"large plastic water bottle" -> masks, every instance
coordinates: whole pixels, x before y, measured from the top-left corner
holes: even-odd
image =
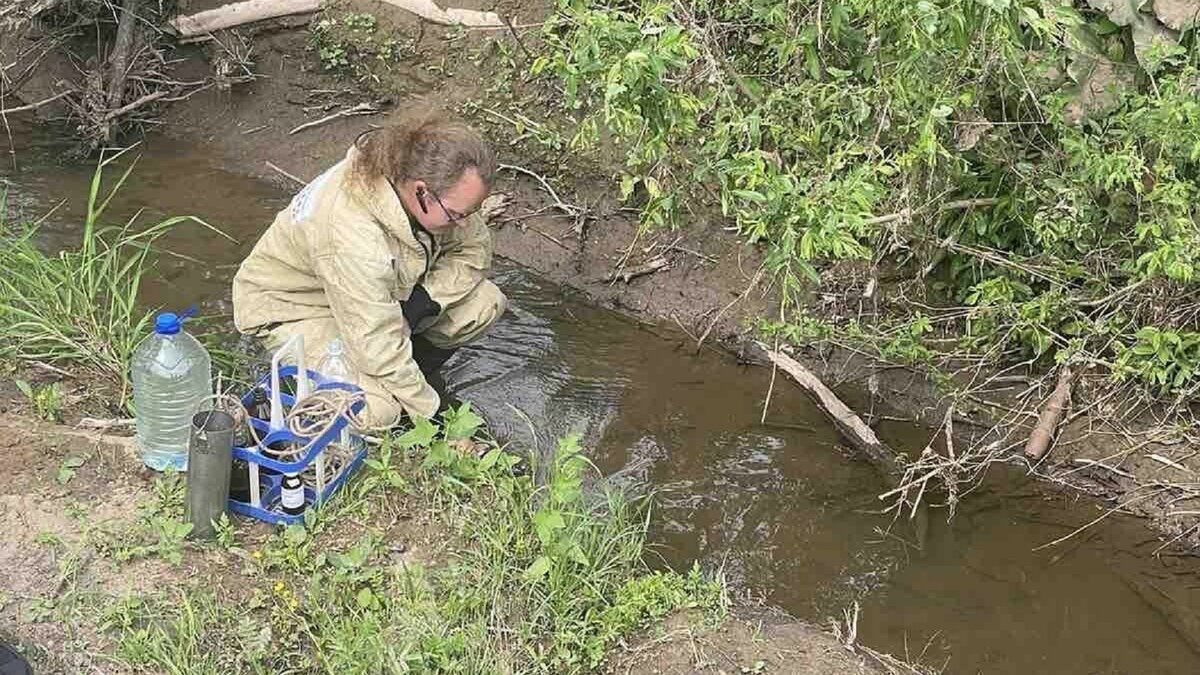
[[[160,472],[168,469],[186,470],[191,420],[203,399],[211,395],[211,360],[209,354],[197,340],[182,329],[182,319],[174,313],[162,313],[156,317],[155,332],[141,341],[135,350],[132,359],[132,378],[137,442],[144,464]]]

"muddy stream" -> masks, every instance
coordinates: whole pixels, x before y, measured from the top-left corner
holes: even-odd
[[[493,333],[455,358],[447,375],[453,389],[484,413],[500,436],[529,440],[533,427],[543,447],[568,430],[580,431],[601,470],[657,492],[653,533],[655,564],[723,568],[739,592],[761,597],[808,621],[823,622],[860,603],[859,640],[877,649],[947,667],[946,672],[1014,674],[1200,673],[1200,630],[1189,608],[1200,608],[1200,573],[1190,558],[1150,555],[1160,544],[1140,522],[1113,517],[1060,546],[1033,550],[1096,518],[1104,509],[1095,503],[1048,495],[1012,477],[998,476],[963,502],[953,523],[935,512],[923,551],[910,546],[911,528],[889,528],[876,496],[886,488],[871,466],[847,453],[833,430],[799,390],[780,379],[773,396],[768,427],[758,423],[770,372],[740,366],[731,358],[707,350],[697,356],[685,337],[663,328],[647,329],[503,261],[495,278],[512,299],[512,310]],[[142,149],[137,168],[108,215],[110,223],[144,209],[143,218],[194,213],[238,240],[236,245],[198,227],[186,225],[162,243],[172,252],[205,262],[164,255],[145,299],[177,309],[199,301],[207,314],[228,313],[228,282],[239,261],[290,195],[276,185],[244,178],[209,164],[202,148],[159,139]],[[79,227],[93,167],[59,164],[60,149],[50,137],[21,142],[18,129],[16,163],[3,157],[0,180],[8,185],[8,211],[37,219],[65,200],[45,221],[43,237],[48,247],[69,244]],[[878,431],[892,446],[918,453],[930,435],[926,429],[886,422]]]

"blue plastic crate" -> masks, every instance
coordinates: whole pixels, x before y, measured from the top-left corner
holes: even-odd
[[[310,445],[302,457],[286,462],[264,456],[253,447],[233,447],[233,457],[257,466],[260,497],[258,505],[229,498],[228,511],[274,524],[293,524],[303,521],[303,515],[289,515],[282,512],[279,504],[280,490],[283,474],[300,474],[313,467],[322,451],[340,438],[348,422],[342,416]],[[367,454],[367,448],[364,444],[337,473],[329,478],[320,495],[310,486],[304,486],[307,509],[316,508],[327,502],[360,469]],[[310,438],[297,436],[288,430],[271,431],[269,421],[251,417],[250,421],[265,447],[281,441],[303,445],[309,444]],[[358,393],[360,388],[342,382],[328,381],[315,371],[305,370],[312,391],[339,389]],[[294,382],[298,371],[297,366],[279,368],[280,398],[285,414],[295,403],[294,397],[282,391],[284,382]],[[248,406],[253,403],[254,389],[261,388],[271,397],[271,378],[268,374],[242,397],[243,405]],[[366,404],[359,400],[351,408],[356,415]]]

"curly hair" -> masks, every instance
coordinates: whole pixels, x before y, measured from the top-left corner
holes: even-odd
[[[354,143],[359,153],[352,170],[353,175],[364,183],[377,176],[383,176],[395,183],[411,180],[423,180],[436,193],[452,188],[467,170],[475,169],[485,184],[490,186],[496,170],[496,164],[493,152],[481,135],[467,124],[434,107],[421,107],[409,110],[397,124],[365,132]]]

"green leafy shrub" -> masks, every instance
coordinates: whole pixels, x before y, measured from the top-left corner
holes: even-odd
[[[1052,363],[1080,355],[1109,364],[1143,327],[1180,331],[1194,314],[1200,230],[1196,227],[1200,177],[1200,73],[1191,36],[1148,44],[1142,24],[1154,18],[1114,2],[1107,18],[1087,3],[998,0],[896,2],[836,0],[801,7],[777,0],[661,0],[643,3],[620,0],[559,0],[557,17],[546,28],[547,51],[534,68],[556,77],[581,120],[573,146],[582,150],[611,139],[626,148],[620,192],[640,207],[645,226],[676,226],[718,208],[748,243],[760,246],[785,304],[783,323],[797,321],[811,285],[831,283],[822,272],[844,261],[865,260],[924,288],[884,308],[889,321],[911,322],[944,306],[969,352]],[[906,361],[926,357],[885,329],[870,340],[885,357]],[[1114,334],[1116,314],[1130,318]]]

